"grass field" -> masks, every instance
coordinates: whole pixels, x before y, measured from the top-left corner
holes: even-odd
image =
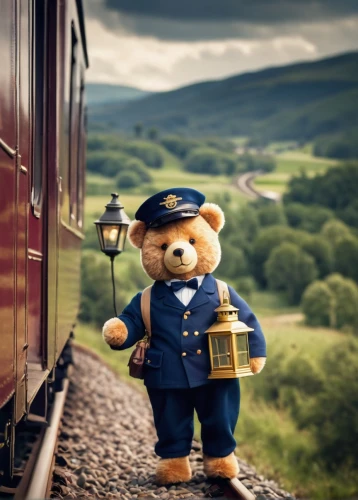
[[[304,169],[308,176],[312,176],[325,171],[331,167],[339,164],[339,162],[331,159],[314,157],[309,150],[304,150],[300,150],[286,151],[275,155],[277,163],[277,167],[274,172],[256,178],[254,184],[259,191],[273,191],[282,194],[286,191],[287,185],[289,180],[293,175],[297,174]]]

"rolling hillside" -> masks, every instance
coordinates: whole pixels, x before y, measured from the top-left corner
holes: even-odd
[[[110,102],[116,104],[138,99],[152,94],[153,93],[127,86],[95,83],[86,83],[86,97],[89,105],[96,105]]]
[[[295,139],[293,140],[310,140],[320,135],[346,131],[358,126],[358,52],[353,52],[313,62],[296,64],[239,75],[224,80],[199,83],[168,92],[158,93],[133,102],[89,107],[90,127],[115,130],[131,130],[136,122],[141,122],[145,127],[154,126],[167,133],[177,133],[197,135],[250,136],[263,141]]]

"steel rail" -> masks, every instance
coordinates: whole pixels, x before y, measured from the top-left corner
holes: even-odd
[[[69,385],[69,379],[65,379],[63,391],[56,393],[51,414],[50,422],[44,436],[40,452],[38,456],[25,498],[27,500],[35,500],[46,499],[48,491],[48,486],[51,481],[50,475],[52,474],[53,458],[55,452],[59,428]]]

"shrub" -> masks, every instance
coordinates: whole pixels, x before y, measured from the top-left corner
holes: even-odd
[[[120,189],[126,189],[136,187],[140,185],[141,181],[140,176],[136,172],[128,170],[125,170],[119,174],[116,180],[116,184],[119,190]]]
[[[301,249],[298,245],[288,242],[284,242],[272,250],[268,259],[265,265],[265,272],[269,287],[274,290],[282,290],[287,293],[288,299],[291,304],[297,304],[300,300],[305,287],[317,277],[318,272],[313,258]]]
[[[315,326],[333,326],[334,318],[334,294],[326,283],[322,281],[315,281],[306,288],[303,294],[301,304],[302,310],[305,316],[305,321],[308,325]]]

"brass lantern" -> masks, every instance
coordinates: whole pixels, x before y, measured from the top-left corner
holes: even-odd
[[[223,303],[214,311],[218,313],[217,321],[205,332],[209,337],[209,346],[211,366],[211,372],[208,379],[234,378],[245,377],[253,374],[250,368],[248,333],[254,330],[238,319],[238,309],[231,305],[227,293],[224,291]]]
[[[98,236],[102,252],[112,258],[112,259],[123,251],[127,232],[130,220],[123,210],[123,206],[119,201],[117,193],[111,193],[112,199],[106,206],[106,209],[103,215],[95,222],[97,229]]]

